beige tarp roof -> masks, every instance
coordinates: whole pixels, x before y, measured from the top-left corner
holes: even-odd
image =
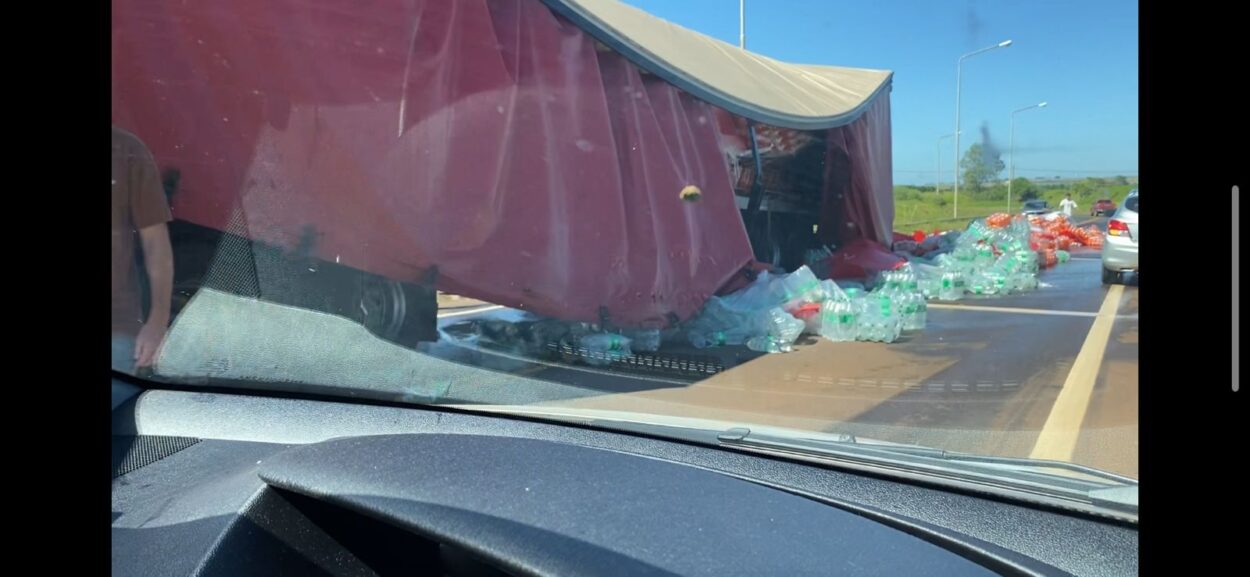
[[[754,53],[666,21],[615,0],[542,0],[555,12],[571,20],[602,42],[642,67],[702,99],[735,113],[767,124],[796,129],[819,129],[840,126],[853,122],[874,99],[889,90],[892,75],[890,71],[786,63]]]

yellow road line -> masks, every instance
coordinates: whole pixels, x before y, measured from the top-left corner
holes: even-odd
[[[1094,386],[1123,292],[1123,285],[1113,285],[1108,291],[1105,298],[1046,421],[1030,454],[1030,458],[1068,461],[1072,458],[1083,422],[1091,400]]]

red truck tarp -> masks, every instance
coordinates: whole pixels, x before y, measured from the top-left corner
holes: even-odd
[[[436,266],[438,289],[561,318],[595,320],[604,312],[623,325],[656,325],[689,315],[752,260],[752,253],[732,191],[711,105],[642,70],[536,0],[319,0],[215,1],[115,0],[112,37],[112,121],[143,139],[162,168],[181,171],[180,188],[173,205],[174,217],[289,249],[311,238],[314,256],[406,282],[416,282]],[[873,228],[880,216],[879,194],[862,215],[850,214]],[[849,131],[839,146],[853,153],[866,142]],[[704,191],[698,202],[684,202],[678,193],[690,184]],[[881,161],[888,163],[888,100],[884,103],[886,153]]]

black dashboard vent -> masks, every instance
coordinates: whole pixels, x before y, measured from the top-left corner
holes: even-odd
[[[112,437],[112,479],[120,477],[194,445],[202,440],[197,438],[169,436],[141,435],[137,436],[116,436]]]

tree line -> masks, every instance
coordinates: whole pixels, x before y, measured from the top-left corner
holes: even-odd
[[[971,198],[981,200],[1005,200],[1008,188],[1002,176],[1006,166],[999,154],[987,152],[981,143],[973,143],[960,160],[960,178],[961,196],[966,193]],[[1021,201],[1040,198],[1046,189],[1062,188],[1069,189],[1075,197],[1105,196],[1109,187],[1122,187],[1130,184],[1127,176],[1119,175],[1111,178],[1089,177],[1074,182],[1060,183],[1046,183],[1044,179],[1035,181],[1022,177],[1017,177],[1011,181],[1012,197]],[[923,191],[933,191],[935,187],[911,187]]]

